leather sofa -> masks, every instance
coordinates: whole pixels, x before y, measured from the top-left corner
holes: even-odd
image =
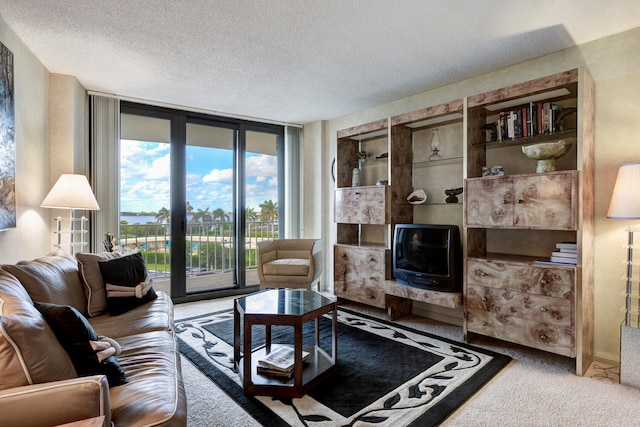
[[[172,301],[165,292],[156,292],[157,298],[116,316],[111,315],[107,307],[105,287],[100,275],[99,261],[112,259],[118,256],[111,253],[95,254],[78,254],[76,259],[60,250],[44,257],[11,265],[3,265],[0,271],[0,426],[51,426],[104,416],[104,426],[186,426],[186,397],[181,374],[180,359],[174,328]],[[118,344],[120,353],[114,356],[126,376],[127,384],[110,386],[105,374],[79,376],[65,350],[41,313],[33,306],[36,301],[54,306],[65,305],[76,309],[102,339],[104,335]]]

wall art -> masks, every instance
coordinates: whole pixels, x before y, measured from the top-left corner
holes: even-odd
[[[4,44],[0,43],[0,231],[16,227],[16,205],[15,182],[15,127],[14,104],[14,73],[13,54]]]

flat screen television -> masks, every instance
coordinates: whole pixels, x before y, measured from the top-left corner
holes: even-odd
[[[459,229],[456,225],[412,224],[396,224],[393,248],[393,273],[397,283],[420,288],[448,292],[456,292],[461,290],[462,278],[462,254]]]

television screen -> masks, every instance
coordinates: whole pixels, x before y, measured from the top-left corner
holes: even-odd
[[[451,292],[461,289],[461,272],[462,262],[459,229],[454,225],[414,224],[397,224],[393,248],[393,272],[397,283],[421,288]]]
[[[399,230],[397,238],[397,267],[423,273],[438,275],[449,275],[449,229],[415,228],[403,228]]]

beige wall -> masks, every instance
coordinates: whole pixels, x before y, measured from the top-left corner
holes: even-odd
[[[321,161],[323,182],[330,183],[323,192],[323,223],[322,235],[333,244],[335,240],[335,226],[333,222],[333,185],[329,170],[335,151],[337,130],[463,97],[573,68],[584,67],[590,72],[596,83],[595,146],[595,197],[596,203],[595,278],[595,350],[597,358],[616,361],[619,357],[619,326],[623,318],[622,314],[624,282],[620,279],[626,272],[622,263],[626,255],[623,245],[626,241],[625,222],[609,220],[605,216],[618,168],[623,163],[640,160],[640,28],[636,29],[460,82],[328,121],[305,126],[305,138],[308,130],[317,138],[318,125],[322,130],[323,155]],[[328,278],[332,276],[332,252],[328,252],[326,268]],[[418,310],[429,310],[429,306],[421,305]],[[460,317],[460,312],[451,312],[452,317]]]
[[[88,117],[87,94],[76,78],[72,76],[51,73],[50,78],[49,103],[49,113],[50,181],[52,186],[62,173],[73,173],[88,174],[88,138],[87,129]],[[69,210],[48,209],[47,213],[51,216],[50,223],[53,224],[53,219],[58,216],[65,218],[69,217]],[[61,242],[64,248],[68,247],[69,235],[63,235]],[[57,237],[51,232],[51,245],[57,242]],[[76,216],[88,215],[88,212],[81,212],[77,211]],[[63,227],[69,227],[66,222]]]
[[[14,54],[14,69],[16,164],[17,228],[0,232],[0,263],[11,263],[44,255],[53,250],[53,217],[58,216],[67,216],[69,212],[40,208],[40,204],[61,173],[83,173],[86,169],[87,112],[86,91],[74,77],[50,73],[0,18],[0,39]]]
[[[49,95],[50,77],[48,72],[39,61],[4,22],[0,20],[0,41],[12,51],[14,58],[15,127],[16,149],[16,168],[17,228],[0,232],[0,263],[10,263],[43,255],[52,249],[48,238],[51,231],[49,220],[50,213],[39,206],[50,188],[49,150]]]

